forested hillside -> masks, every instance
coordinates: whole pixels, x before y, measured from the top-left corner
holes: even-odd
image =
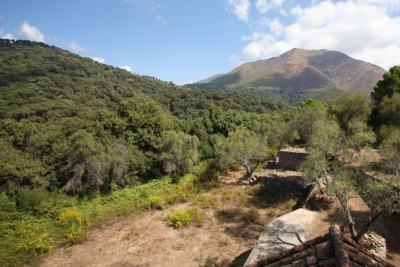
[[[134,75],[124,70],[98,63],[90,59],[80,57],[58,48],[27,41],[12,42],[7,40],[2,40],[0,48],[0,104],[1,142],[3,153],[7,153],[11,166],[7,165],[7,172],[1,173],[0,188],[4,191],[10,192],[17,186],[63,188],[70,193],[96,191],[100,189],[108,191],[111,185],[115,183],[122,187],[126,184],[132,184],[137,180],[157,177],[163,173],[162,163],[158,157],[161,147],[161,138],[165,132],[195,135],[202,147],[200,158],[210,156],[210,144],[209,135],[218,133],[225,134],[239,111],[262,113],[271,110],[272,106],[255,97],[232,94],[227,94],[184,88],[149,77]],[[21,165],[27,167],[19,169]]]

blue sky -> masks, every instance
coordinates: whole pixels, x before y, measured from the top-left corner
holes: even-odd
[[[310,49],[330,49],[342,51],[354,57],[371,62],[386,68],[400,62],[400,21],[399,14],[400,0],[341,0],[337,1],[251,0],[71,0],[66,1],[56,0],[3,0],[0,4],[0,36],[5,37],[41,41],[64,48],[81,55],[93,58],[118,67],[124,67],[136,73],[153,76],[180,84],[199,80],[217,73],[225,72],[244,62],[276,56],[294,47]]]

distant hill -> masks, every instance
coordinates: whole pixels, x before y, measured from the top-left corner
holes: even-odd
[[[41,43],[20,40],[14,41],[0,38],[0,118],[11,118],[19,120],[32,117],[48,119],[54,117],[67,117],[79,114],[88,114],[103,108],[116,109],[122,101],[131,97],[153,99],[160,103],[174,115],[179,116],[185,116],[190,112],[196,112],[196,110],[209,110],[214,107],[223,110],[232,109],[259,112],[270,110],[271,104],[256,97],[229,93],[218,91],[200,90],[175,85],[170,82],[165,82],[152,77],[136,75],[122,69],[98,63],[91,59],[79,56],[59,48]]]
[[[221,89],[229,91],[243,91],[251,94],[262,95],[268,97],[284,99],[292,103],[296,103],[307,97],[314,97],[322,99],[329,99],[339,94],[343,91],[358,92],[367,95],[371,92],[377,81],[381,79],[385,70],[375,65],[369,63],[354,59],[341,52],[324,50],[307,50],[295,48],[285,53],[280,56],[254,62],[246,63],[225,74],[215,75],[207,79],[198,82],[192,86],[206,88]]]

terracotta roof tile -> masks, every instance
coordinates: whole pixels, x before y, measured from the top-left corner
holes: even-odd
[[[348,238],[344,237],[337,224],[329,229],[329,233],[307,241],[290,249],[278,253],[245,267],[300,267],[306,266],[310,267],[315,266],[334,267],[332,266],[347,267],[353,266],[355,267],[364,266],[393,267],[395,266],[373,254],[359,244]]]

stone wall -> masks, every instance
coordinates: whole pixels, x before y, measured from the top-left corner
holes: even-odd
[[[283,149],[279,151],[278,156],[278,168],[286,170],[299,170],[300,167],[302,163],[303,163],[307,156],[305,149],[301,148],[286,148],[288,149]]]

